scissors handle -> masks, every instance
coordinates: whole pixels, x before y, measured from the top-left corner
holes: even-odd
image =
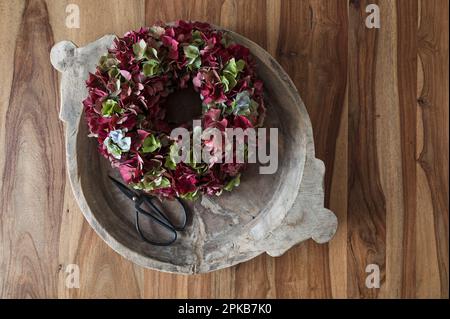
[[[184,220],[182,225],[181,226],[177,226],[172,223],[165,213],[158,208],[153,202],[154,197],[145,194],[141,196],[143,196],[145,201],[149,204],[154,211],[155,212],[164,220],[164,222],[171,226],[174,230],[179,231],[180,231],[184,230],[187,222],[186,206],[185,205],[177,196],[176,199],[183,209],[184,216]]]
[[[130,189],[126,186],[112,177],[108,176],[124,195],[125,195],[130,199],[134,201],[136,212],[135,222],[137,231],[141,238],[148,243],[159,246],[167,246],[173,243],[177,238],[177,231],[183,231],[187,222],[187,210],[185,205],[177,196],[176,199],[183,209],[184,219],[182,226],[175,226],[164,212],[153,203],[153,199],[156,197],[143,193],[137,193]],[[173,234],[173,239],[169,242],[157,242],[149,239],[144,235],[139,222],[139,218],[141,214],[157,223],[164,228]],[[148,212],[141,208],[141,205],[144,201],[149,204],[151,211]]]
[[[154,216],[143,210],[139,207],[136,207],[136,216],[135,214],[136,222],[136,229],[142,239],[148,243],[153,245],[160,246],[168,246],[175,242],[177,238],[177,233],[175,229],[169,225]],[[144,234],[141,229],[139,222],[139,216],[140,214],[144,214],[143,215],[152,219],[163,227],[165,228],[173,234],[173,238],[171,241],[167,242],[158,242],[148,239]]]

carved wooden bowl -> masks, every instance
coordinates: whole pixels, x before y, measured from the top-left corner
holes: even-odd
[[[265,82],[267,110],[266,126],[279,128],[279,160],[277,173],[270,175],[260,175],[256,163],[243,173],[240,186],[230,193],[217,197],[204,196],[195,202],[189,203],[190,211],[187,229],[180,233],[176,242],[167,248],[150,245],[140,238],[135,229],[134,205],[113,186],[108,178],[108,174],[118,175],[97,151],[97,140],[89,138],[81,101],[88,95],[84,84],[89,71],[93,71],[100,56],[110,47],[115,36],[108,35],[79,49],[71,42],[63,41],[56,44],[51,50],[51,63],[61,74],[61,106],[60,117],[66,124],[66,144],[67,164],[73,192],[86,219],[104,241],[121,255],[139,265],[163,271],[189,274],[207,272],[241,263],[265,252],[272,256],[279,256],[295,244],[310,238],[320,243],[330,240],[337,228],[337,220],[333,213],[323,207],[323,185],[324,164],[315,158],[311,124],[303,103],[292,81],[276,61],[263,49],[253,42],[231,31],[226,31],[239,43],[249,48],[257,61],[259,77]]]

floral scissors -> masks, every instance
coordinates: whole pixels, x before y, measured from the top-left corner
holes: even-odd
[[[162,206],[157,204],[157,202],[161,202],[155,197],[142,192],[136,192],[110,176],[109,177],[117,188],[127,197],[134,202],[136,211],[135,219],[136,229],[142,239],[150,244],[160,246],[167,246],[172,244],[177,238],[177,231],[183,231],[185,228],[187,220],[187,207],[177,196],[175,200],[180,209],[177,215],[181,215],[181,222],[177,223],[171,220],[164,211],[165,210]],[[139,219],[140,214],[144,216],[161,230],[165,232],[168,237],[166,240],[157,240],[149,239],[144,233],[140,224]],[[142,208],[146,203],[149,210]]]

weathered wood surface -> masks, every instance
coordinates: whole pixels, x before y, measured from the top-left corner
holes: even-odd
[[[0,140],[0,173],[2,182],[0,197],[0,297],[146,297],[283,297],[287,298],[366,297],[448,297],[448,0],[378,1],[381,11],[381,29],[365,29],[365,6],[376,1],[262,0],[140,1],[0,1]],[[313,125],[317,156],[326,163],[327,206],[337,214],[340,224],[337,235],[328,245],[320,245],[308,240],[279,258],[262,256],[238,266],[203,275],[185,276],[166,274],[143,269],[127,261],[109,249],[86,223],[74,200],[65,172],[63,126],[58,120],[59,98],[57,76],[48,59],[49,50],[55,42],[68,39],[81,46],[107,33],[122,34],[128,30],[160,20],[171,21],[179,18],[205,20],[241,33],[268,50],[282,65],[294,81],[307,107]],[[381,289],[365,288],[365,265],[378,263],[382,271]],[[81,266],[80,289],[66,289],[64,267],[73,263]],[[71,2],[80,6],[81,29],[65,28],[65,8]]]

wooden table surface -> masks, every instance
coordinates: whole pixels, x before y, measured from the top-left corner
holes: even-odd
[[[154,298],[166,297],[185,298],[344,298],[449,297],[448,220],[449,101],[448,88],[448,0],[349,0],[242,0],[98,1],[94,0],[44,1],[10,1],[0,0],[0,173],[1,177],[0,210],[0,298],[89,298],[93,297]],[[269,51],[282,65],[294,81],[308,109],[313,125],[317,154],[326,164],[326,205],[336,213],[340,224],[336,236],[329,244],[321,245],[308,241],[296,246],[278,259],[263,255],[240,265],[208,274],[189,276],[160,273],[135,266],[111,250],[86,223],[73,197],[66,175],[63,125],[58,119],[59,104],[58,75],[49,63],[49,50],[56,41],[68,39],[81,46],[107,33],[119,34],[160,20],[171,21],[181,18],[206,21],[232,29],[250,38]],[[369,29],[365,27],[366,5],[377,2],[381,12],[381,29]],[[66,6],[70,3],[78,4],[80,11],[80,29],[70,29],[65,26]],[[365,284],[367,264],[378,264],[381,271],[381,287],[368,289]],[[65,286],[68,264],[78,264],[80,271],[80,289],[70,289]]]

